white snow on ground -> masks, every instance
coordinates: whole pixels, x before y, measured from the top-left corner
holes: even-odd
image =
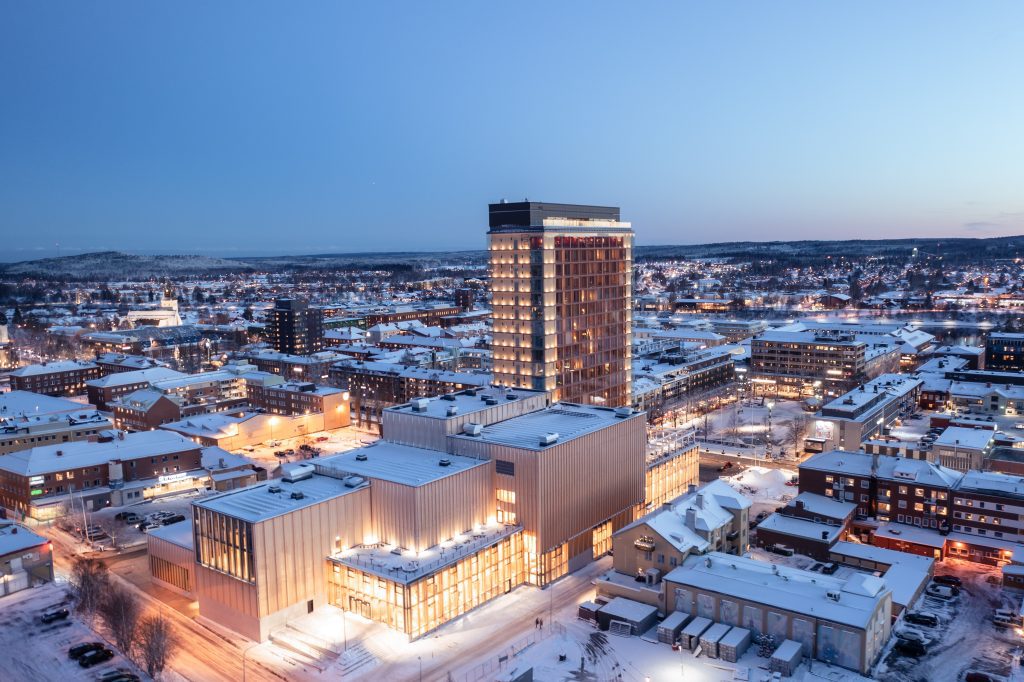
[[[73,613],[68,619],[45,625],[38,620],[41,614],[50,609],[62,605],[70,610],[70,602],[65,603],[66,593],[62,586],[52,583],[20,592],[0,600],[0,679],[52,682],[69,682],[73,680],[91,680],[100,674],[120,668],[128,668],[144,679],[149,679],[119,653],[109,661],[86,670],[67,657],[69,647],[80,643],[104,640],[93,632]],[[111,643],[105,643],[111,650],[118,651]]]
[[[1011,680],[1024,680],[1024,672],[1017,663],[1022,653],[1022,638],[1013,628],[998,629],[991,620],[995,608],[1010,608],[1016,611],[1021,598],[1001,589],[998,568],[947,558],[936,572],[954,574],[964,582],[963,593],[949,602],[923,595],[913,610],[930,611],[939,617],[940,625],[935,628],[907,624],[900,618],[893,631],[911,631],[929,643],[927,654],[919,659],[910,658],[891,650],[897,639],[894,635],[877,668],[876,678],[885,682],[952,682],[961,680],[966,671],[977,670]]]
[[[785,469],[770,469],[758,466],[751,466],[736,476],[722,478],[731,486],[751,499],[754,503],[784,503],[795,497],[798,492],[798,487],[786,484],[798,475],[796,471]]]
[[[771,677],[767,667],[768,659],[757,657],[757,645],[752,645],[737,663],[697,656],[686,650],[675,651],[667,644],[648,641],[648,637],[623,637],[600,631],[591,623],[575,620],[567,623],[561,631],[526,648],[483,679],[500,679],[501,674],[533,668],[533,679],[544,682],[625,680],[658,682],[684,680],[688,682],[715,682],[738,679],[755,682]],[[811,671],[805,661],[790,679],[797,681],[832,680],[836,682],[857,682],[867,679],[848,670],[815,662]],[[561,655],[565,656],[565,661],[558,661]]]

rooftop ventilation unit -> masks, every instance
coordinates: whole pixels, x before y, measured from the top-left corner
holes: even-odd
[[[617,418],[625,418],[631,416],[633,412],[631,408],[623,406],[625,407],[619,407],[615,409],[615,414]]]
[[[492,406],[498,404],[498,400],[494,397],[490,396],[487,396],[484,401],[486,405]]]
[[[439,460],[439,466],[444,467],[450,467],[452,464],[451,460],[447,458],[443,458]]]
[[[365,482],[364,478],[360,476],[353,476],[344,477],[343,482],[346,488],[355,488],[361,485]]]
[[[291,493],[290,498],[294,500],[300,500],[305,498],[304,493],[300,491],[295,491]]]
[[[453,416],[457,415],[458,411],[458,407],[456,405],[452,405],[448,407],[446,411],[446,415],[450,417]]]
[[[427,411],[429,404],[429,399],[425,398],[418,398],[411,401],[412,406],[412,410],[416,412],[423,412]]]
[[[454,395],[450,394],[446,394],[440,397],[441,400],[450,401],[456,401],[456,397]]]
[[[282,479],[284,482],[296,482],[308,479],[312,477],[315,469],[312,465],[304,465],[295,466],[286,471]]]
[[[483,424],[471,423],[466,423],[463,427],[463,431],[465,435],[474,436],[480,436],[482,433]]]
[[[268,492],[274,494],[280,493],[282,490],[280,486],[273,485],[268,487]]]
[[[831,600],[836,602],[840,602],[840,591],[831,591],[831,590],[826,593],[826,597]]]
[[[543,446],[551,445],[557,442],[559,437],[559,433],[548,433],[540,437],[539,444]]]
[[[368,460],[368,456],[364,453],[358,453],[360,454],[356,454],[355,459],[357,461],[366,461]]]

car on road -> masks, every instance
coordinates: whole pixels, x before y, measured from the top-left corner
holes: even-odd
[[[92,651],[104,648],[103,644],[99,642],[91,642],[87,643],[82,643],[71,647],[68,651],[68,657],[73,660],[81,658],[84,655]]]
[[[936,627],[939,623],[938,617],[936,615],[929,612],[909,612],[904,615],[904,620],[909,623],[917,625],[921,625],[931,627]]]
[[[170,516],[163,519],[162,524],[165,525],[170,525],[181,522],[186,520],[185,516],[181,514],[175,514]]]
[[[962,587],[962,581],[958,576],[948,575],[936,575],[932,578],[932,582],[942,585],[950,586],[959,588]]]
[[[105,647],[93,650],[85,654],[78,659],[79,665],[84,668],[88,668],[94,666],[112,659],[115,655],[113,651]]]
[[[70,614],[69,610],[65,608],[60,608],[45,612],[41,617],[41,623],[48,624],[60,620],[66,619]]]
[[[730,469],[734,467],[734,465],[731,461],[727,461],[717,469],[719,472],[723,472]]]
[[[148,520],[142,522],[137,525],[137,529],[142,532],[147,532],[152,529],[159,528],[162,524],[155,521]]]

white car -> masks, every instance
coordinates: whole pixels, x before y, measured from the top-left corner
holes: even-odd
[[[1016,429],[1020,429],[1024,430],[1024,422],[1019,422],[1014,424],[1014,428]]]

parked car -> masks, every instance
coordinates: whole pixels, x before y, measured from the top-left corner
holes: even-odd
[[[45,612],[41,617],[41,623],[47,624],[68,618],[70,611],[65,608],[60,608]]]
[[[138,530],[145,533],[152,529],[160,527],[162,524],[155,521],[146,520],[137,525]]]
[[[947,600],[953,599],[958,593],[953,591],[955,588],[948,586],[929,584],[925,591],[927,595],[940,599]]]
[[[126,668],[119,668],[114,670],[108,671],[103,673],[97,677],[97,682],[110,682],[113,680],[118,680],[124,676],[128,676],[137,677],[132,671]]]
[[[894,649],[902,654],[916,658],[927,654],[927,648],[924,643],[916,640],[908,639],[898,638],[896,643]]]
[[[930,627],[936,627],[939,623],[937,616],[928,612],[909,612],[905,614],[904,618],[906,622],[917,625],[922,625]]]
[[[838,570],[839,566],[838,564],[829,562],[831,563],[827,563],[822,567],[821,572],[826,575],[832,575]]]
[[[167,517],[163,520],[163,525],[169,525],[181,522],[186,520],[185,516],[181,514],[174,514],[174,515]]]
[[[933,582],[942,585],[951,586],[959,588],[962,587],[962,581],[959,577],[951,575],[935,575],[932,579]]]
[[[105,647],[100,647],[102,648],[93,650],[85,654],[78,659],[79,665],[84,668],[88,668],[94,666],[112,659],[115,655],[113,651]]]
[[[101,677],[99,682],[140,682],[140,678],[133,673],[127,672],[123,672],[109,677]]]
[[[136,513],[132,512],[126,512],[119,515],[119,518],[124,521],[128,525],[136,525],[143,520],[143,517]]]
[[[779,555],[784,556],[790,557],[794,555],[794,550],[783,545],[771,545],[768,549],[772,552]]]
[[[329,441],[329,437],[325,436],[321,436],[316,438],[316,442],[325,442]]]
[[[79,659],[84,655],[92,651],[104,648],[103,644],[99,642],[92,642],[88,643],[82,643],[71,647],[68,651],[68,655],[70,659]]]
[[[894,633],[898,638],[908,640],[920,642],[926,646],[931,642],[931,639],[927,637],[922,633],[912,629],[898,630]]]

